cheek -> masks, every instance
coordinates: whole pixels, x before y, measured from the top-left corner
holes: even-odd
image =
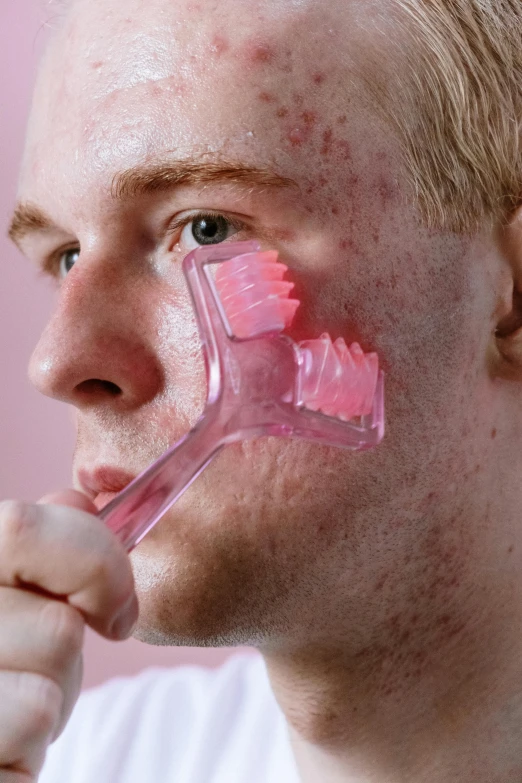
[[[169,258],[169,267],[162,270],[162,283],[154,291],[154,301],[147,301],[147,312],[153,314],[149,327],[159,361],[162,367],[165,380],[164,386],[156,400],[155,418],[157,427],[164,432],[176,430],[180,434],[194,426],[204,409],[207,387],[203,353],[196,320],[188,290],[179,264],[171,264]]]

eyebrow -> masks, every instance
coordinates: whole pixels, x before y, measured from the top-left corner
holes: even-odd
[[[140,165],[118,173],[113,178],[110,189],[110,195],[113,200],[123,202],[137,197],[175,189],[185,185],[202,186],[219,182],[237,185],[255,190],[298,187],[294,180],[280,175],[270,169],[225,162],[176,161]],[[8,231],[8,236],[18,247],[23,238],[30,234],[49,232],[56,229],[56,224],[43,210],[29,202],[22,202],[16,206]]]
[[[50,231],[54,228],[54,223],[44,212],[34,205],[29,203],[22,203],[16,206],[8,231],[9,237],[17,246],[26,234]]]

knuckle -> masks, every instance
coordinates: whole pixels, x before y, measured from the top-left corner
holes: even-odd
[[[109,545],[103,552],[99,553],[92,565],[92,579],[95,584],[102,585],[114,595],[125,601],[133,591],[134,583],[130,560],[125,553],[121,553],[109,541]]]
[[[17,501],[5,501],[0,504],[0,545],[2,549],[16,546],[20,540],[24,538],[34,529],[36,522],[36,515],[34,506]]]
[[[18,679],[18,697],[23,708],[24,720],[24,734],[29,737],[51,736],[59,720],[63,702],[63,693],[60,687],[52,680],[42,675],[22,671]]]
[[[92,584],[101,585],[106,586],[112,582],[114,578],[114,573],[112,569],[112,560],[108,554],[102,553],[103,554],[98,554],[92,563],[90,576]]]
[[[80,653],[83,645],[84,622],[79,612],[68,604],[64,602],[50,600],[45,602],[41,610],[41,621],[44,626],[46,636],[51,639],[52,649],[61,664]]]

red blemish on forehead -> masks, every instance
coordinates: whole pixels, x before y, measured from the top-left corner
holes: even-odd
[[[92,63],[91,68],[94,70],[100,69],[104,64],[104,62],[100,60],[101,61],[96,61]]]
[[[286,117],[287,116],[289,112],[288,108],[284,107],[280,107],[277,111],[276,113],[277,117],[282,118]]]
[[[325,82],[326,78],[325,74],[321,72],[317,72],[313,74],[312,78],[313,82],[317,85],[321,85]]]
[[[287,137],[292,146],[297,147],[302,145],[306,140],[308,135],[304,128],[292,128],[289,132]]]
[[[218,34],[215,34],[212,40],[210,50],[218,57],[219,57],[230,49],[230,43],[226,37]]]
[[[271,63],[275,58],[275,52],[272,46],[267,43],[262,42],[262,43],[250,41],[245,45],[245,55],[248,62],[256,66],[267,65]]]
[[[270,93],[263,91],[258,94],[258,97],[260,101],[267,103],[272,103],[276,100],[274,95]]]
[[[312,111],[305,111],[301,114],[301,118],[306,127],[311,127],[316,124],[317,118],[317,114]]]

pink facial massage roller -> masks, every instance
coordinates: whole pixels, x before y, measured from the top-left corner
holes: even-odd
[[[208,384],[206,407],[203,414],[192,430],[168,450],[99,512],[99,516],[115,533],[127,550],[131,551],[190,485],[224,446],[236,442],[266,436],[301,438],[322,444],[355,450],[368,449],[381,442],[384,432],[383,376],[376,353],[365,354],[356,342],[348,347],[341,337],[332,343],[328,334],[298,343],[283,333],[292,321],[300,301],[288,298],[294,284],[282,279],[288,267],[278,261],[276,251],[262,252],[256,242],[234,243],[196,249],[184,259],[183,269],[193,301],[202,343]]]

